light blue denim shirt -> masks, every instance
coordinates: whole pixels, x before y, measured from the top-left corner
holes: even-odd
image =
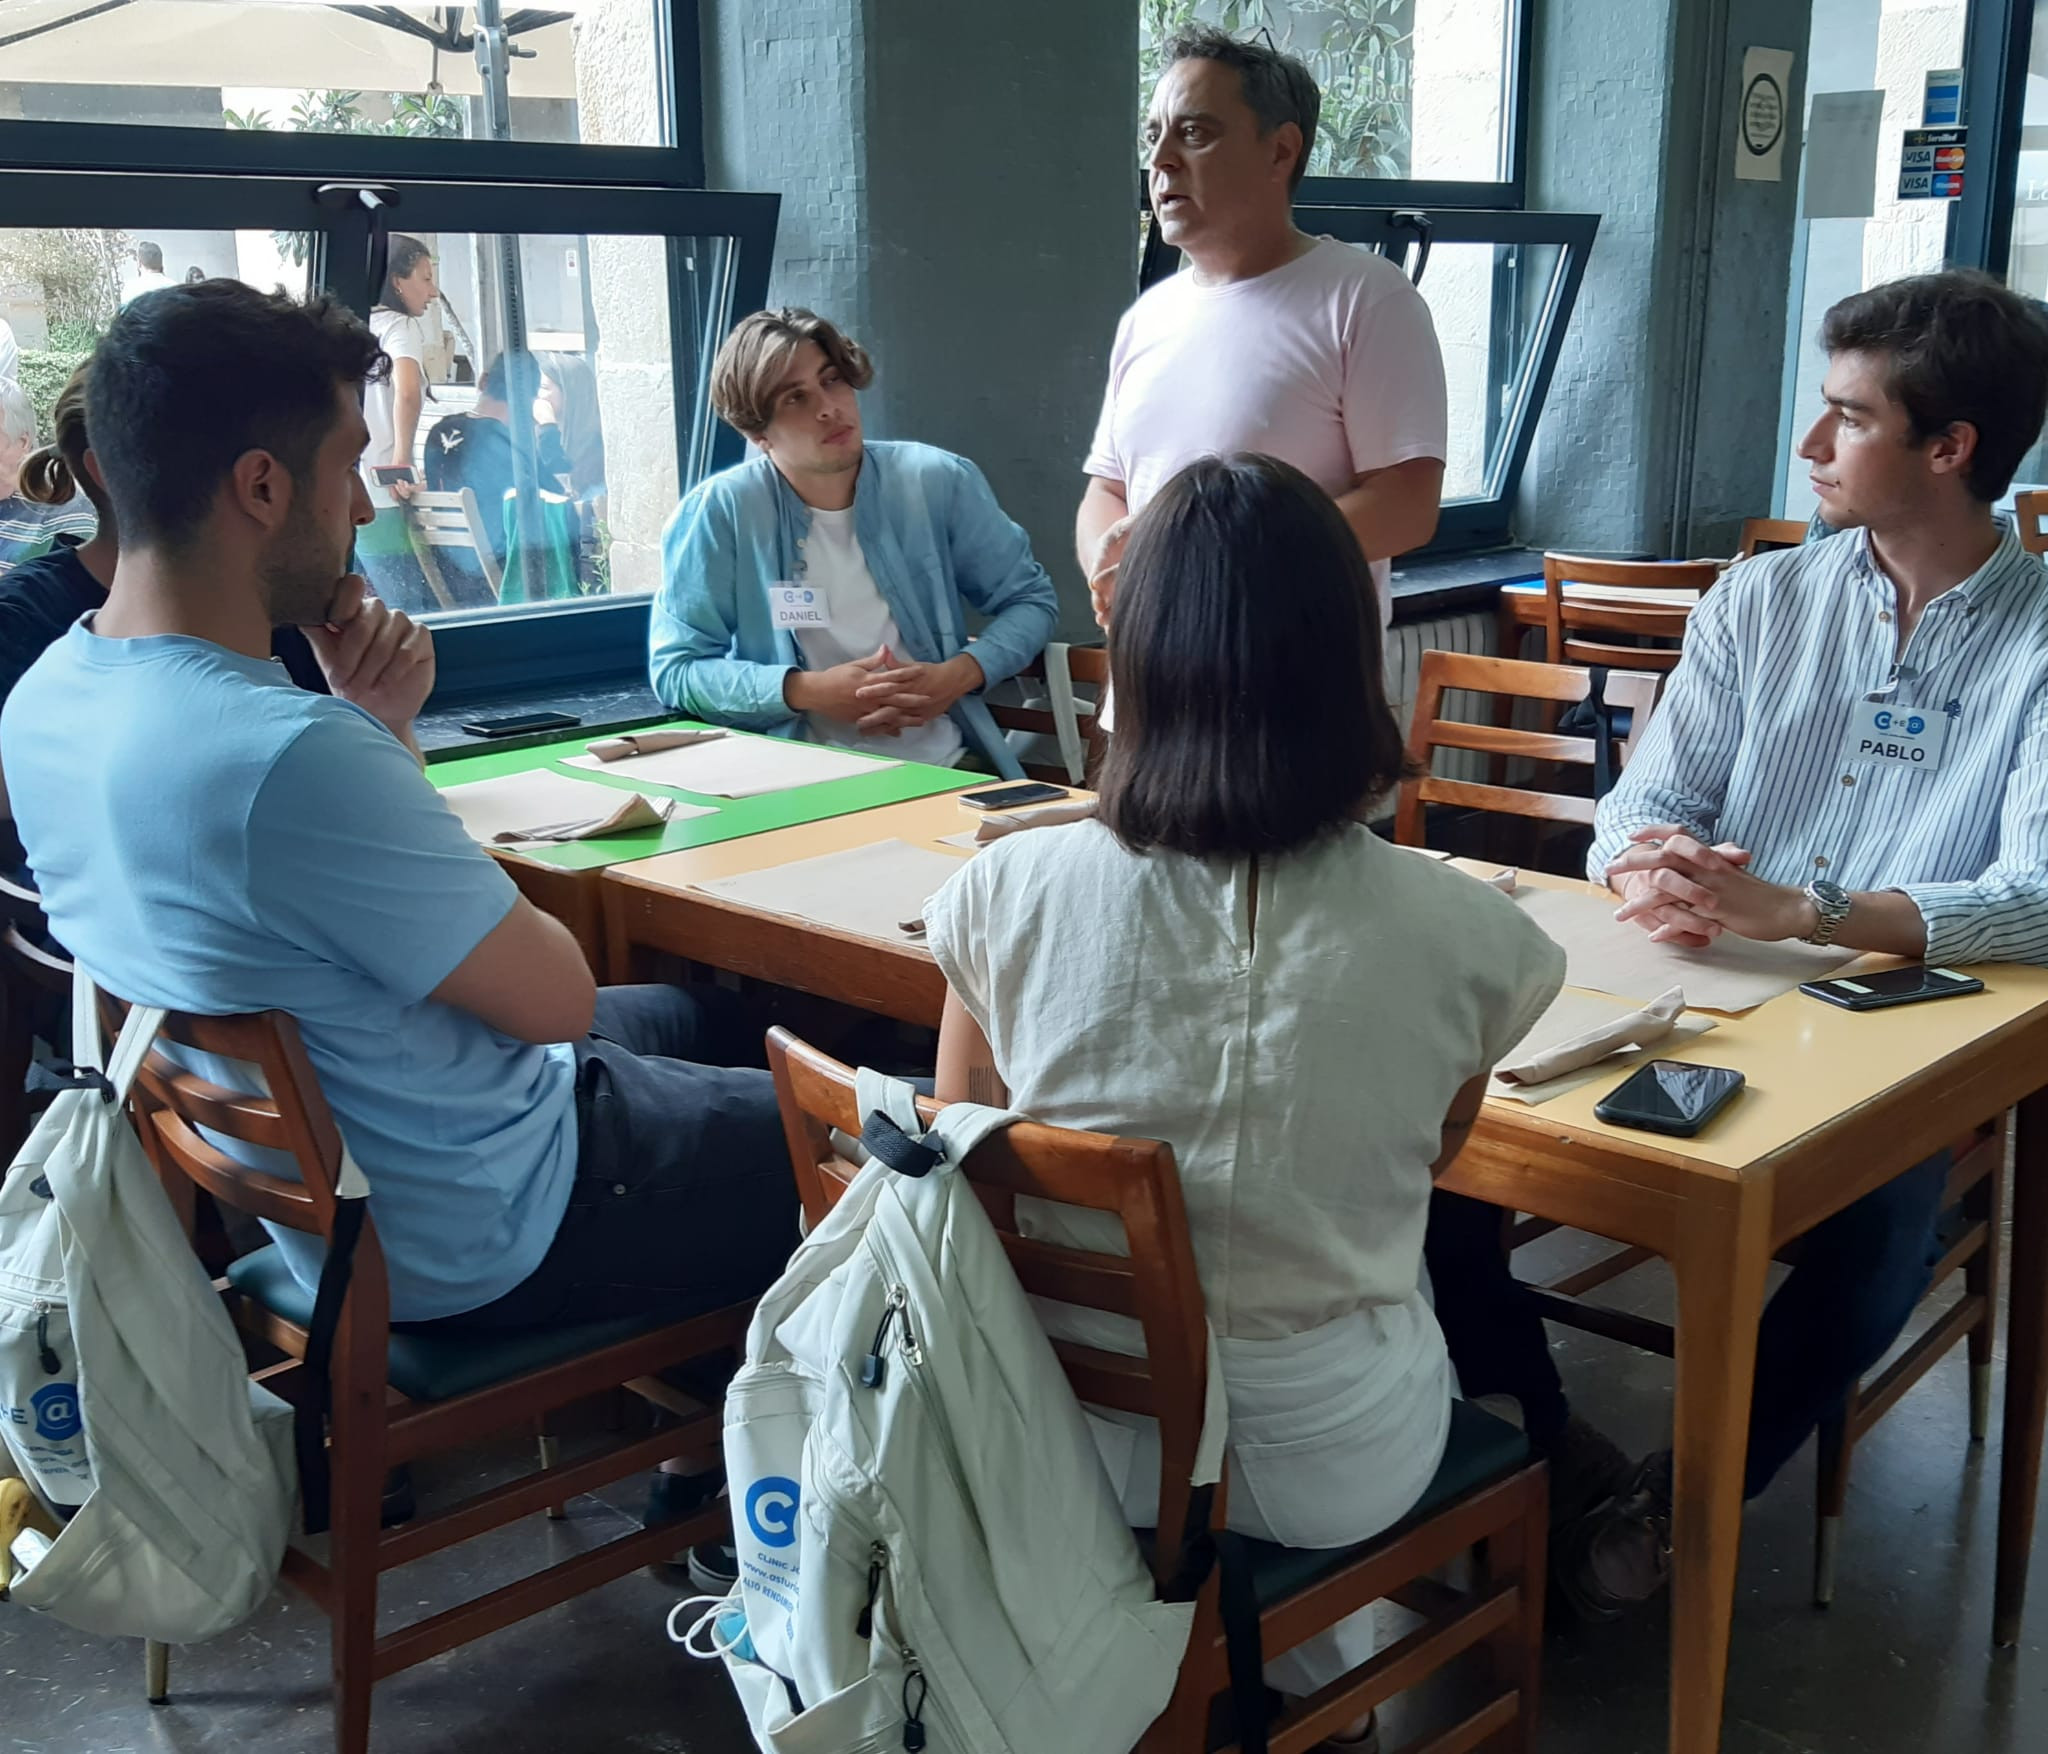
[[[789,711],[783,691],[786,673],[806,664],[792,632],[773,626],[768,587],[803,578],[811,511],[763,456],[710,476],[685,497],[663,533],[664,576],[650,618],[650,684],[664,702],[703,720],[792,737],[804,735],[803,720]],[[919,662],[942,662],[968,649],[964,604],[988,617],[971,650],[990,684],[1007,680],[1041,652],[1057,621],[1055,586],[1033,556],[1025,532],[1003,512],[981,472],[963,457],[913,442],[868,442],[855,491],[855,530],[870,573],[900,631],[903,654]],[[978,692],[950,709],[964,739],[1008,778],[1022,772]]]

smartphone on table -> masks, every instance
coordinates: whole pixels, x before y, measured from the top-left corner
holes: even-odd
[[[1744,1074],[1732,1069],[1671,1060],[1655,1060],[1644,1065],[1595,1106],[1595,1117],[1604,1123],[1684,1137],[1696,1136],[1745,1083]]]
[[[573,729],[582,723],[579,717],[556,711],[538,711],[525,713],[477,718],[463,723],[460,729],[472,735],[487,738],[497,738],[560,729]]]
[[[959,801],[968,808],[984,811],[1000,811],[1063,800],[1071,794],[1064,788],[1044,782],[1025,782],[959,794]]]
[[[1799,990],[1806,995],[1853,1011],[1867,1011],[1984,991],[1981,979],[1944,969],[1912,964],[1901,968],[1803,983]]]

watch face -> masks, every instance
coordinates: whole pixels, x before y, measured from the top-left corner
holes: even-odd
[[[1823,880],[1817,880],[1810,885],[1810,890],[1817,902],[1832,907],[1846,907],[1850,900],[1849,893],[1838,884]]]

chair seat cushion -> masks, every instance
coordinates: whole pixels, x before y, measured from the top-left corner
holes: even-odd
[[[1440,1466],[1417,1504],[1399,1524],[1351,1547],[1330,1549],[1291,1548],[1264,1541],[1246,1539],[1257,1600],[1262,1609],[1288,1599],[1419,1524],[1424,1523],[1455,1500],[1522,1467],[1531,1455],[1523,1432],[1462,1400],[1452,1402],[1450,1431]],[[1150,1552],[1152,1531],[1140,1531],[1140,1543]]]
[[[388,1340],[387,1380],[402,1396],[417,1401],[447,1400],[570,1360],[666,1324],[672,1317],[651,1314],[585,1324],[473,1332],[393,1329]],[[230,1263],[226,1276],[233,1289],[287,1322],[303,1328],[311,1324],[315,1293],[298,1283],[276,1246],[267,1246]]]

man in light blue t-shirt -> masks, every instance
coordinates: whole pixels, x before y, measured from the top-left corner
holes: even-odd
[[[372,515],[355,465],[367,439],[358,393],[389,363],[357,319],[324,299],[304,305],[219,280],[167,289],[122,311],[94,357],[87,424],[123,540],[107,605],[75,625],[27,672],[0,716],[0,757],[23,842],[56,935],[106,988],[130,1000],[210,1015],[277,1008],[295,1017],[347,1144],[368,1175],[396,1322],[498,1326],[694,1313],[756,1294],[774,1277],[796,1236],[794,1191],[761,1047],[726,1013],[671,989],[597,989],[571,934],[532,906],[468,836],[422,775],[411,721],[433,685],[431,638],[345,575],[354,531]],[[273,626],[304,626],[335,694],[300,691],[269,656]],[[318,1279],[319,1245],[278,1230],[289,1267],[309,1287]]]

